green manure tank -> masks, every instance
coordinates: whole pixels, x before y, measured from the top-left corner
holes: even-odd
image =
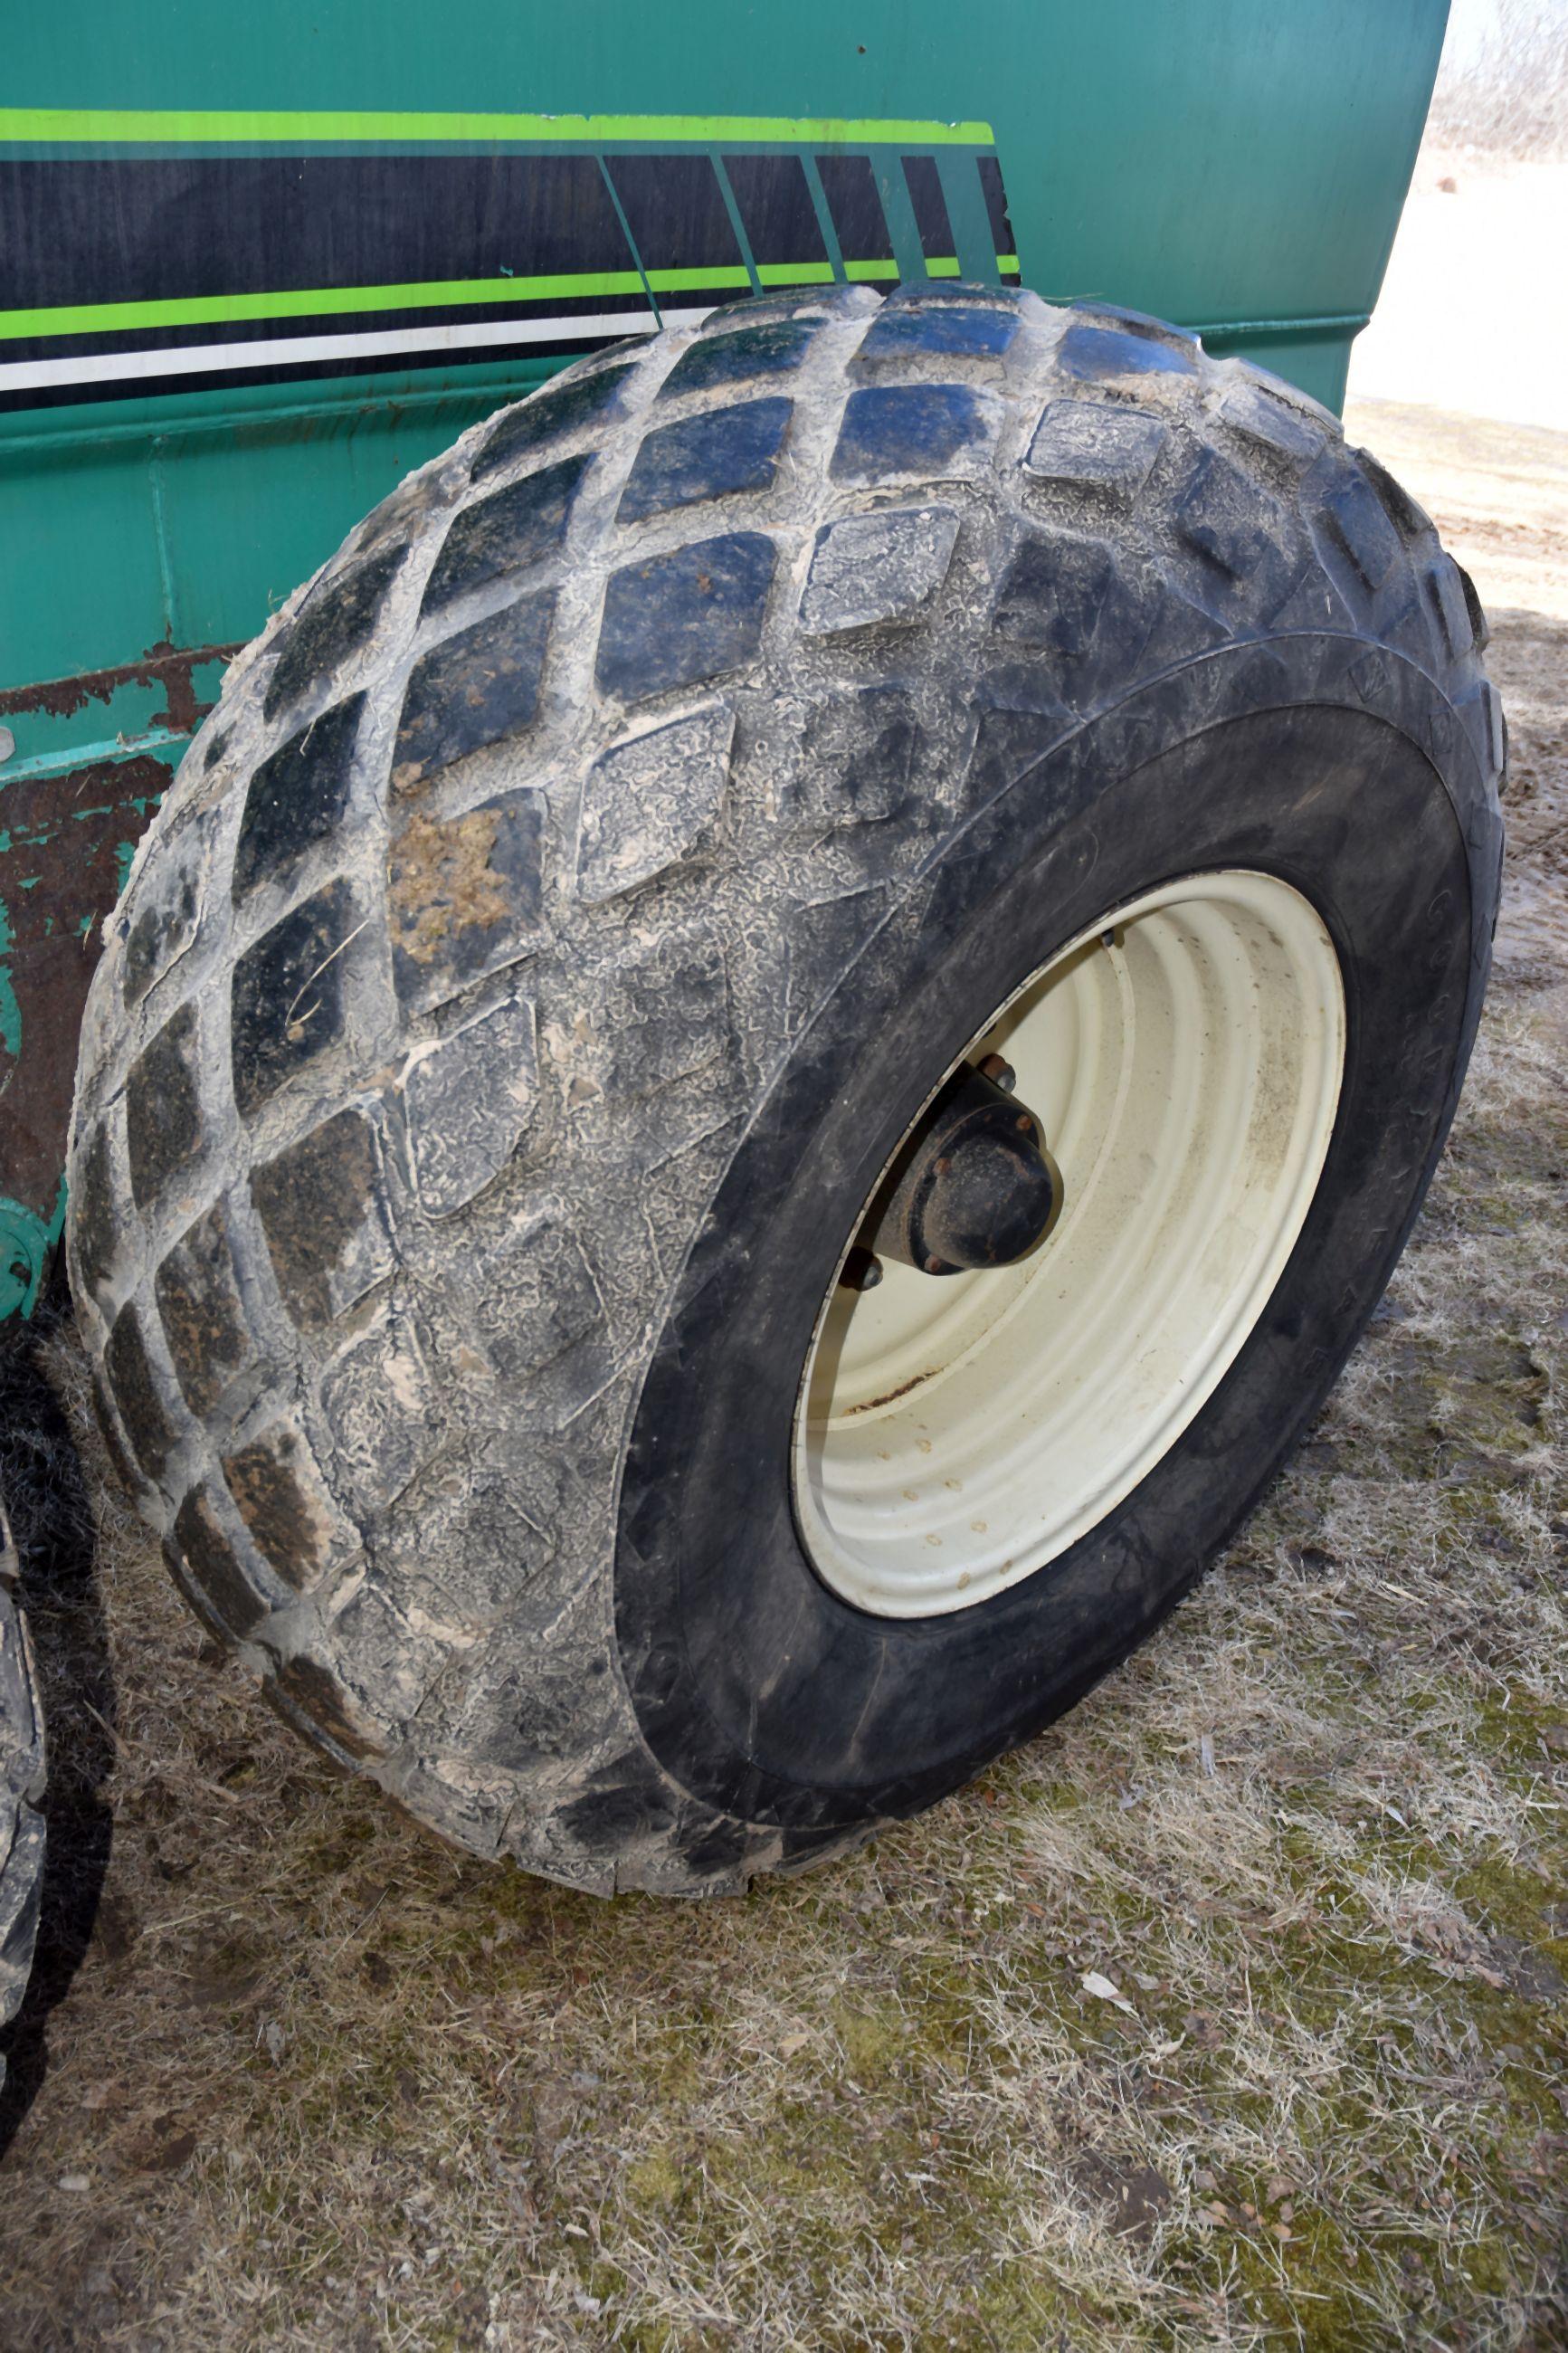
[[[365,511],[468,426],[582,354],[748,296],[792,289],[962,279],[1128,306],[1195,330],[1208,353],[1247,353],[1334,407],[1353,339],[1371,313],[1415,153],[1444,31],[1445,0],[1309,0],[1266,9],[1252,0],[987,0],[963,10],[906,0],[739,8],[723,0],[566,9],[509,0],[348,0],[325,11],[281,0],[176,0],[150,11],[68,0],[10,25],[0,122],[0,1319],[29,1315],[62,1223],[64,1145],[77,1034],[101,934],[136,844],[233,656]]]

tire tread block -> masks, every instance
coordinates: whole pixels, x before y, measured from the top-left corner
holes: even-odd
[[[801,625],[808,633],[824,635],[906,618],[924,607],[945,581],[958,534],[958,516],[947,508],[928,507],[848,517],[820,526],[800,607]]]
[[[1490,632],[1486,615],[1472,578],[1465,566],[1455,565],[1469,619],[1473,648],[1479,653],[1484,652],[1489,641]]]
[[[624,567],[611,575],[606,590],[595,670],[600,689],[630,703],[674,687],[697,684],[731,671],[752,658],[759,645],[777,554],[772,539],[754,532],[713,538]]]
[[[154,1278],[154,1295],[165,1340],[185,1402],[197,1416],[210,1412],[237,1377],[256,1363],[256,1351],[233,1259],[227,1205],[221,1199],[192,1224],[162,1261]]]
[[[1400,537],[1409,543],[1425,538],[1435,530],[1430,517],[1401,483],[1367,450],[1357,448],[1349,451]]]
[[[393,756],[393,783],[401,791],[409,791],[454,762],[491,744],[525,734],[536,719],[556,599],[552,589],[524,596],[441,642],[415,664],[405,691]]]
[[[878,296],[868,288],[857,285],[837,284],[760,298],[751,297],[716,308],[697,326],[698,342],[727,336],[735,330],[801,322],[815,326],[848,317],[875,314],[879,307]]]
[[[437,1449],[441,1424],[435,1388],[422,1342],[409,1316],[396,1309],[387,1309],[336,1357],[321,1380],[321,1409],[332,1437],[337,1467],[350,1504],[357,1514],[374,1514],[394,1501]]]
[[[488,1010],[410,1062],[402,1080],[410,1150],[419,1203],[429,1216],[445,1217],[465,1207],[500,1175],[535,1120],[539,1108],[539,1076],[533,1006],[514,997]]]
[[[1340,470],[1321,499],[1319,513],[1326,562],[1332,576],[1353,607],[1363,606],[1383,587],[1401,555],[1401,539],[1378,496],[1359,470]]]
[[[785,320],[750,325],[693,342],[677,360],[661,385],[658,396],[661,400],[797,371],[810,349],[816,330],[814,322]]]
[[[1011,787],[1026,771],[1058,744],[1074,722],[1065,707],[1031,709],[994,706],[981,712],[965,781],[966,805],[984,807],[995,795]]]
[[[1169,437],[1165,420],[1139,411],[1122,411],[1084,400],[1058,399],[1047,405],[1022,465],[1030,479],[1068,490],[1100,493],[1119,509],[1130,511],[1136,503]]]
[[[344,1035],[346,966],[355,927],[355,903],[349,882],[339,878],[301,903],[264,934],[236,963],[231,991],[231,1061],[235,1097],[242,1115],[253,1114],[284,1085]]]
[[[1147,634],[1152,621],[1110,544],[1100,539],[1058,534],[1025,540],[1016,554],[1004,578],[994,612],[993,628],[999,637],[1051,656],[1056,688],[1065,702],[1075,702],[1093,692],[1104,665],[1131,655]]]
[[[139,1497],[147,1483],[143,1473],[132,1459],[112,1397],[110,1384],[102,1373],[95,1373],[91,1381],[90,1398],[95,1424],[113,1469],[127,1492]]]
[[[298,1423],[290,1417],[276,1422],[223,1457],[221,1467],[230,1495],[256,1546],[282,1580],[293,1589],[305,1593],[319,1584],[345,1539],[311,1451]]]
[[[960,383],[865,386],[850,394],[829,468],[835,480],[869,484],[902,479],[962,478],[978,473],[987,462],[997,423],[994,401]]]
[[[359,692],[320,714],[266,757],[252,774],[236,845],[231,887],[237,900],[243,899],[339,828],[347,808],[364,695]]]
[[[310,591],[292,620],[282,632],[277,659],[263,697],[263,714],[270,720],[323,679],[332,675],[368,643],[381,612],[386,593],[407,555],[406,546],[398,543],[321,581]]]
[[[524,1472],[514,1461],[499,1465],[480,1459],[443,1476],[433,1473],[416,1514],[395,1506],[377,1535],[376,1554],[389,1589],[427,1619],[460,1628],[469,1637],[481,1637],[503,1620],[514,1630],[534,1619],[535,1600],[546,1622],[559,1611],[559,1601],[542,1575],[559,1550],[563,1511],[571,1508],[565,1494],[538,1460]]]
[[[470,479],[477,483],[507,464],[568,434],[599,427],[621,411],[636,363],[601,369],[596,373],[547,386],[500,415],[485,439],[470,468]]]
[[[530,1223],[481,1250],[476,1262],[480,1280],[475,1293],[474,1325],[498,1378],[506,1386],[526,1385],[602,1332],[606,1321],[603,1300],[584,1248],[571,1221],[558,1209],[549,1209]]]
[[[1017,311],[1005,305],[976,304],[888,306],[872,321],[855,357],[858,368],[900,364],[914,358],[998,360],[1005,356],[1020,330]]]
[[[1058,347],[1057,364],[1066,375],[1088,382],[1112,381],[1159,375],[1190,376],[1197,371],[1194,358],[1172,343],[1145,337],[1119,324],[1082,322],[1069,325]]]
[[[580,813],[575,894],[584,901],[603,902],[621,895],[689,863],[718,833],[724,816],[735,723],[733,712],[721,703],[612,747],[596,761],[585,779]]]
[[[784,816],[814,828],[882,825],[899,817],[910,804],[914,766],[922,738],[910,695],[899,687],[864,689],[850,703],[831,705],[815,714],[805,732],[798,762],[784,798]]]
[[[607,1091],[631,1098],[653,1095],[690,1078],[721,1058],[731,1044],[731,1011],[726,959],[719,944],[701,928],[692,928],[627,957],[616,973],[600,1010],[603,1069]]]
[[[323,1329],[389,1274],[396,1260],[386,1205],[378,1131],[363,1109],[352,1105],[336,1113],[251,1173],[250,1191],[284,1303],[293,1321],[307,1330]]]
[[[148,1352],[139,1307],[132,1302],[121,1309],[111,1328],[104,1353],[104,1366],[114,1405],[136,1460],[146,1477],[156,1483],[162,1477],[179,1436],[167,1410]]]
[[[106,1123],[95,1124],[72,1172],[70,1239],[73,1273],[84,1290],[101,1303],[109,1293],[122,1246],[122,1225],[118,1212],[110,1134]]]
[[[687,505],[734,495],[763,492],[772,487],[793,413],[793,403],[774,396],[713,409],[654,429],[643,438],[617,510],[617,521],[626,525]]]
[[[175,1176],[192,1167],[201,1152],[205,1134],[197,1062],[199,1052],[196,1008],[188,1004],[180,1008],[152,1040],[130,1070],[126,1083],[126,1131],[132,1197],[143,1209],[158,1199]]]
[[[421,814],[411,817],[387,852],[387,905],[395,987],[405,1007],[424,1008],[447,1000],[479,980],[536,953],[544,943],[542,851],[545,804],[542,793],[527,788],[487,801],[458,817],[443,821]]]
[[[1324,447],[1325,435],[1312,418],[1273,389],[1244,377],[1226,392],[1218,412],[1221,424],[1247,449],[1261,451],[1287,461],[1294,470],[1304,470],[1317,459]]]
[[[1442,553],[1421,570],[1420,582],[1423,598],[1446,660],[1458,660],[1470,651],[1476,641],[1474,625],[1461,569]]]
[[[1173,505],[1172,519],[1177,540],[1198,562],[1187,575],[1188,589],[1201,603],[1226,612],[1268,617],[1284,601],[1300,568],[1284,509],[1218,451],[1205,450]]]
[[[459,596],[544,562],[558,551],[568,530],[583,480],[594,459],[584,453],[526,476],[459,511],[453,518],[425,590],[423,613],[435,614]]]
[[[377,1727],[370,1736],[381,1744],[380,1725],[405,1723],[416,1716],[447,1660],[442,1644],[414,1627],[394,1595],[373,1570],[333,1617],[328,1648],[331,1670],[345,1704],[354,1710],[362,1727]]]
[[[368,1720],[343,1685],[321,1662],[302,1653],[284,1661],[263,1684],[263,1693],[292,1720],[303,1723],[333,1747],[356,1759],[374,1758],[387,1753],[384,1729]]]
[[[122,972],[123,997],[128,1008],[133,1008],[171,968],[193,941],[196,928],[199,900],[198,875],[194,863],[180,860],[148,876],[136,893],[133,913],[126,934]]]
[[[172,1538],[188,1576],[200,1588],[216,1616],[233,1636],[244,1639],[268,1615],[268,1605],[246,1573],[206,1489],[199,1484],[188,1491],[174,1517]]]

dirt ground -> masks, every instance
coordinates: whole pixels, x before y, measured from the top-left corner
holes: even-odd
[[[1437,406],[1469,415],[1568,430],[1568,302],[1561,292],[1568,239],[1568,154],[1525,155],[1450,143],[1430,135],[1423,145],[1373,320],[1352,348],[1351,396]],[[1568,46],[1568,16],[1564,16],[1560,39]]]
[[[594,1900],[451,1857],[293,1743],[185,1615],[81,1430],[78,1365],[63,1336],[47,1353],[78,1427],[84,1477],[58,1448],[22,1466],[37,1631],[52,1686],[54,1867],[39,1983],[12,2059],[13,2145],[0,2194],[0,2340],[5,2347],[777,2348],[1520,2348],[1568,2343],[1568,1461],[1563,1423],[1568,1331],[1568,438],[1363,402],[1350,424],[1430,506],[1487,598],[1513,744],[1509,881],[1487,1023],[1449,1153],[1384,1308],[1310,1441],[1205,1585],[1150,1648],[1070,1718],[928,1818],[820,1874],[705,1908]]]

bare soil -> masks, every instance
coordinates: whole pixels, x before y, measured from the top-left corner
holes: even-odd
[[[1386,1303],[1318,1427],[1226,1557],[1161,1638],[1071,1717],[922,1821],[814,1876],[706,1908],[594,1900],[449,1855],[292,1741],[184,1613],[87,1434],[77,1356],[63,1332],[44,1351],[79,1453],[18,1393],[10,1456],[54,1715],[53,1874],[39,1985],[16,2042],[0,2241],[0,2342],[8,2348],[1552,2348],[1568,2341],[1568,1466],[1563,1417],[1568,1326],[1568,437],[1361,403],[1350,425],[1431,508],[1488,600],[1512,744],[1510,872],[1486,1026],[1450,1150]]]
[[[1352,397],[1396,400],[1556,429],[1568,429],[1568,300],[1563,291],[1563,258],[1568,252],[1568,136],[1555,153],[1523,153],[1493,148],[1445,144],[1430,128],[1420,153],[1372,322],[1355,341],[1349,367]],[[1564,16],[1555,65],[1568,94],[1568,21]]]

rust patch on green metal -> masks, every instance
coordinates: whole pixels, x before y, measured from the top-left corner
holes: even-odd
[[[101,946],[101,920],[118,900],[127,854],[168,786],[170,770],[163,760],[143,754],[122,761],[101,761],[57,775],[16,777],[0,791],[0,1317],[30,1313],[59,1229],[58,1206],[79,1035],[89,983]]]
[[[163,686],[169,696],[166,712],[155,716],[153,723],[183,733],[193,733],[212,707],[196,701],[193,675],[196,666],[214,661],[229,662],[241,649],[237,643],[177,649],[167,640],[153,644],[141,659],[111,668],[0,691],[0,718],[32,713],[57,718],[72,716],[92,700],[108,703],[117,691],[128,685]]]

